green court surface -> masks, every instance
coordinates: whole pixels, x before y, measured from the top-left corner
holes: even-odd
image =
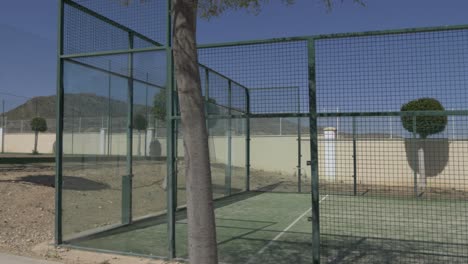
[[[458,200],[436,200],[416,198],[403,198],[371,196],[336,196],[328,196],[321,204],[321,242],[322,256],[327,259],[322,263],[444,263],[468,263],[468,201]]]
[[[322,263],[397,263],[401,262],[422,263],[468,263],[468,201],[440,201],[417,199],[405,199],[363,196],[352,196],[322,195],[321,200],[321,243]],[[216,216],[219,257],[221,263],[312,263],[311,248],[311,225],[309,221],[311,200],[310,194],[272,193],[250,192],[223,199],[216,202]],[[71,241],[72,245],[82,247],[146,255],[167,256],[167,226],[164,216],[138,222],[130,226],[123,227],[95,235]],[[180,211],[177,216],[176,232],[177,258],[187,259],[186,221],[184,212]],[[426,218],[420,219],[423,210]]]

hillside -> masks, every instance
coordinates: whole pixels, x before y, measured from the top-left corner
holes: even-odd
[[[126,102],[118,100],[112,99],[110,101],[105,97],[92,94],[67,94],[65,98],[64,107],[66,116],[95,117],[108,116],[109,104],[111,109],[110,114],[114,117],[126,117],[127,106]],[[55,112],[55,96],[42,96],[38,97],[34,97],[23,104],[9,111],[5,114],[9,120],[29,120],[34,117],[38,116],[49,119],[53,119],[56,117]],[[135,112],[144,111],[145,106],[139,105],[135,105]]]
[[[110,115],[115,118],[125,120],[127,111],[127,105],[125,101],[112,99],[109,101],[107,97],[100,96],[93,94],[67,94],[65,100],[64,106],[67,120],[73,120],[77,117],[83,117],[98,118],[99,123],[93,124],[89,123],[88,126],[94,127],[100,127],[100,118],[109,114],[109,104],[111,109]],[[5,114],[9,120],[30,120],[37,115],[49,119],[55,119],[55,96],[39,96],[31,99],[19,106],[9,111]],[[280,118],[251,118],[251,135],[280,135],[280,130],[282,135],[297,135],[297,129],[298,127],[296,118],[282,118],[280,124]],[[218,120],[210,129],[211,135],[226,135],[227,123],[222,120]],[[239,120],[233,119],[233,130],[234,134],[244,134],[245,127]],[[384,133],[370,133],[366,134],[360,133],[360,138],[388,138],[390,134]],[[301,125],[301,131],[302,135],[307,135],[309,130],[308,122],[304,118]],[[142,105],[135,105],[135,113],[140,113],[151,110]],[[348,132],[340,131],[340,139],[351,139],[352,135]],[[323,134],[323,127],[318,127],[318,134]],[[119,125],[125,130],[125,123]],[[399,137],[397,134],[393,137]]]

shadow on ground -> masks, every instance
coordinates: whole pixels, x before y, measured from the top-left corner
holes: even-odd
[[[110,186],[104,183],[91,180],[79,177],[71,176],[63,176],[63,188],[67,190],[86,191],[96,191],[110,188]],[[44,186],[51,187],[55,187],[55,175],[30,175],[19,178],[14,181],[21,182],[25,182]]]
[[[394,263],[434,264],[445,263],[461,264],[466,263],[468,255],[464,244],[451,244],[436,242],[425,241],[371,238],[324,234],[321,237],[323,242],[321,247],[322,259],[322,263],[341,264]]]

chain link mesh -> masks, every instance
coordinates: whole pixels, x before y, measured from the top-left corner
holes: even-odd
[[[311,263],[309,247],[321,247],[322,263],[465,263],[468,258],[468,181],[465,177],[468,115],[467,109],[468,29],[430,31],[327,36],[208,46],[199,49],[200,76],[206,108],[214,198],[227,198],[218,209],[236,213],[237,221],[231,215],[219,219],[222,237],[237,244],[235,251],[221,250],[221,261],[250,264],[253,258],[260,263],[290,263],[295,256],[298,263]],[[134,215],[144,217],[147,212],[161,217],[166,211],[166,164],[165,111],[167,78],[166,51],[128,54],[91,56],[90,53],[155,47],[166,43],[166,0],[135,1],[83,0],[67,1],[65,7],[64,36],[64,55],[89,53],[88,56],[65,59],[65,99],[64,128],[67,156],[81,152],[83,160],[93,154],[95,159],[78,164],[71,160],[65,164],[67,177],[77,175],[92,181],[107,182],[110,190],[92,193],[87,198],[69,190],[65,194],[65,232],[69,235],[120,222],[120,193],[110,191],[124,189],[121,176],[129,170],[123,158],[127,150],[129,87],[133,88],[134,118],[147,121],[132,140],[139,147],[133,152],[136,179]],[[150,255],[166,255],[166,219],[156,218],[159,222],[144,226],[165,238],[148,248],[132,237],[115,235],[123,243],[98,243],[109,239],[104,232],[94,245],[93,238],[79,245]],[[174,123],[177,198],[175,202],[182,208],[185,204],[185,161],[179,120]],[[312,244],[311,225],[307,220],[310,210],[310,191],[320,190],[320,245]],[[443,109],[424,109],[430,112],[402,111],[402,106],[414,99],[435,98],[443,105]],[[70,212],[76,208],[94,216],[103,214],[91,206],[96,200],[106,216],[78,223]],[[318,129],[310,132],[310,108],[309,95],[315,91]],[[313,175],[306,163],[318,154],[318,186],[312,186]],[[230,195],[246,191],[249,184],[251,191],[237,204]],[[311,153],[311,137],[318,137],[318,153]],[[105,161],[99,155],[109,155],[111,147],[117,157]],[[108,145],[108,150],[99,148],[98,133]],[[159,159],[151,160],[150,150],[158,149]],[[185,248],[179,242],[177,256],[183,258]],[[179,220],[176,233],[184,232],[184,222]],[[123,226],[122,234],[137,235]],[[88,131],[97,137],[79,138]],[[159,173],[154,178],[148,177],[150,169]],[[310,90],[311,81],[316,80],[316,91]],[[224,232],[226,226],[239,233]],[[90,100],[100,106],[90,109]],[[18,124],[11,122],[10,129],[17,129]],[[232,221],[252,226],[235,226]],[[91,146],[94,151],[84,150],[84,145]],[[311,43],[315,48],[315,54],[310,54]],[[145,240],[155,242],[154,234]],[[269,197],[270,204],[258,197]],[[77,197],[89,202],[79,204]],[[309,68],[314,57],[315,69]],[[176,121],[181,115],[176,111]]]

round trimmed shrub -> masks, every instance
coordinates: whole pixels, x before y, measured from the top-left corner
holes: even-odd
[[[416,116],[416,131],[414,131],[413,120],[413,116],[402,116],[401,121],[404,128],[411,133],[415,132],[423,139],[427,138],[430,135],[436,134],[444,131],[446,127],[447,123],[447,116]],[[401,108],[401,112],[410,111],[444,111],[445,109],[441,103],[437,100],[433,98],[421,98],[419,99],[413,100],[405,104]]]

